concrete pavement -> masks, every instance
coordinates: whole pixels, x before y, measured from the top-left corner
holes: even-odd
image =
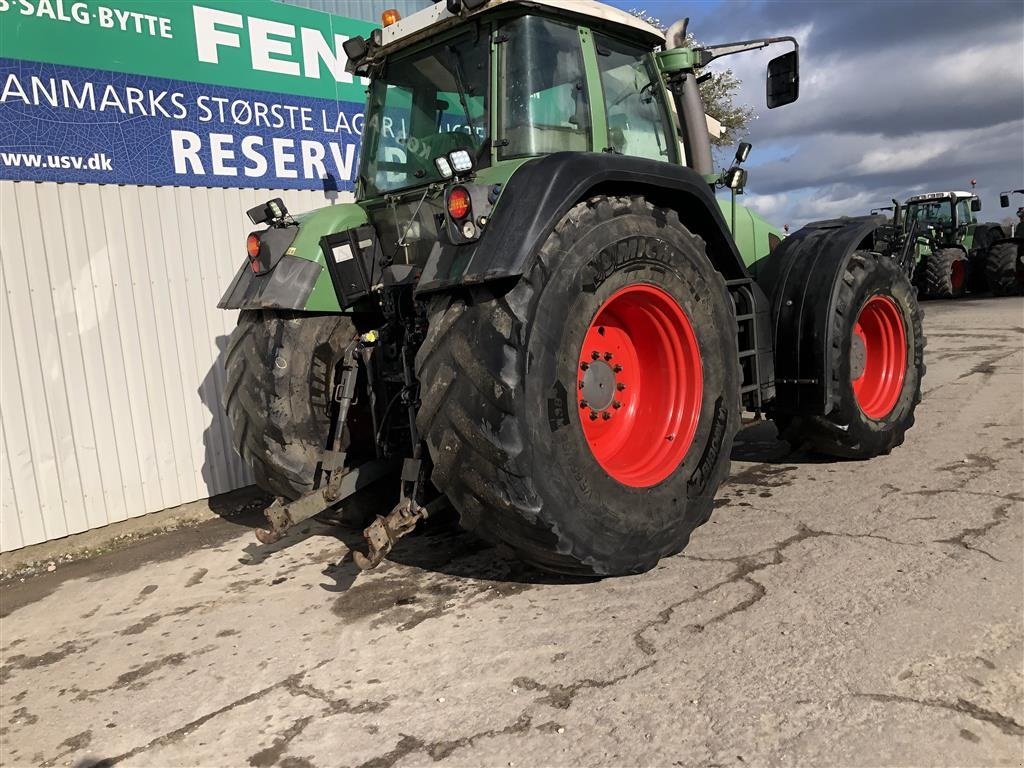
[[[1014,298],[926,304],[927,372],[917,424],[902,449],[867,463],[827,462],[789,451],[766,422],[743,430],[713,520],[697,532],[687,551],[641,576],[577,584],[537,575],[464,534],[438,527],[400,543],[390,562],[364,575],[342,560],[355,534],[314,523],[267,551],[254,545],[252,517],[208,522],[3,587],[0,632],[0,734],[3,765],[316,767],[626,765],[1020,765],[1024,757],[1024,299]],[[385,505],[371,493],[359,503]]]

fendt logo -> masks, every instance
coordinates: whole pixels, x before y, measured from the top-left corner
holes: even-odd
[[[252,70],[320,80],[322,63],[337,82],[353,83],[353,76],[345,72],[346,59],[342,47],[349,36],[334,34],[332,44],[327,42],[320,30],[292,25],[286,23],[213,8],[194,6],[193,12],[198,60],[212,64],[220,64],[220,48],[243,48],[242,35],[233,30],[246,30]]]

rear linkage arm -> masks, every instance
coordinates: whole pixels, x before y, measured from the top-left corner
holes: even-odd
[[[406,407],[413,455],[403,462],[399,501],[387,516],[378,516],[363,532],[368,548],[367,554],[357,551],[353,551],[353,560],[362,571],[376,567],[392,549],[397,540],[413,530],[419,520],[424,519],[447,504],[447,499],[443,496],[426,505],[421,505],[420,501],[426,482],[426,467],[422,458],[423,448],[416,426],[416,414],[419,388],[410,358],[414,353],[415,347],[407,331],[401,351],[404,388],[402,393],[403,403]]]
[[[265,512],[270,527],[256,530],[257,539],[264,544],[271,544],[281,539],[291,527],[318,514],[388,473],[394,464],[386,458],[368,462],[347,472],[343,472],[346,454],[341,448],[344,426],[355,395],[359,364],[365,347],[377,341],[377,333],[371,332],[356,339],[347,346],[340,361],[341,377],[333,398],[338,407],[336,417],[332,422],[320,469],[331,473],[327,485],[286,504],[279,497]],[[402,400],[407,410],[413,455],[403,462],[399,503],[385,516],[378,516],[363,532],[367,545],[367,554],[353,550],[353,560],[361,570],[375,568],[389,553],[398,539],[412,531],[419,521],[447,506],[448,500],[444,495],[425,505],[420,503],[426,483],[428,464],[423,461],[423,447],[416,430],[415,419],[418,402],[418,388],[411,360],[415,347],[407,336],[402,345],[403,384]]]

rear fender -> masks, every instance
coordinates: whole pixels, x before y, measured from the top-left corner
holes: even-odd
[[[834,332],[831,320],[836,310],[851,311],[847,307],[837,308],[839,288],[850,258],[855,251],[872,248],[878,217],[858,217],[811,223],[789,236],[766,258],[759,262],[756,280],[770,300],[775,369],[776,394],[772,409],[782,413],[810,415],[825,415],[833,409],[837,395],[832,379],[831,350]]]
[[[336,253],[331,249],[350,232],[368,223],[366,212],[358,204],[340,204],[319,209],[297,216],[298,232],[282,254],[274,254],[271,267],[260,274],[254,274],[246,258],[218,305],[221,309],[283,309],[314,312],[339,312],[346,307],[343,289],[336,286],[345,266],[336,269],[333,278],[324,253]]]
[[[417,288],[417,294],[425,294],[464,285],[472,285],[523,275],[530,269],[544,242],[564,215],[576,204],[597,195],[641,195],[654,205],[675,210],[685,226],[705,240],[709,257],[726,279],[746,278],[746,270],[708,182],[693,170],[663,162],[608,153],[563,152],[528,161],[517,169],[502,189],[484,233],[475,242],[459,245],[442,242],[432,252]]]

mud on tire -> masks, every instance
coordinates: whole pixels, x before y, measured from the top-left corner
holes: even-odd
[[[561,573],[609,575],[642,572],[685,546],[693,529],[709,519],[714,494],[728,472],[731,444],[739,423],[739,372],[733,315],[724,282],[704,253],[704,243],[681,225],[675,212],[655,208],[642,198],[601,197],[579,204],[566,214],[544,245],[532,270],[506,293],[435,298],[430,306],[428,333],[415,361],[422,390],[417,425],[434,463],[432,482],[453,501],[463,524],[493,542],[505,545],[536,567]],[[653,284],[669,294],[683,308],[694,329],[703,366],[703,396],[693,442],[674,471],[653,487],[630,487],[615,481],[596,461],[583,434],[576,384],[584,335],[603,302],[618,289],[633,284]]]
[[[904,442],[906,432],[913,426],[915,410],[921,399],[921,381],[925,372],[924,355],[925,339],[922,327],[922,315],[915,289],[904,274],[890,258],[866,252],[857,252],[850,258],[844,277],[832,322],[831,369],[837,400],[828,416],[772,414],[781,436],[795,448],[807,448],[824,454],[853,459],[865,459],[887,453]],[[906,342],[905,376],[891,411],[872,419],[862,410],[854,391],[851,352],[854,325],[866,304],[874,297],[886,297],[894,303],[902,319]]]
[[[242,311],[227,348],[225,401],[235,449],[253,472],[256,484],[264,490],[291,500],[314,488],[320,453],[326,445],[330,422],[330,405],[335,366],[346,346],[357,332],[350,318],[339,315],[315,315],[268,311]]]

